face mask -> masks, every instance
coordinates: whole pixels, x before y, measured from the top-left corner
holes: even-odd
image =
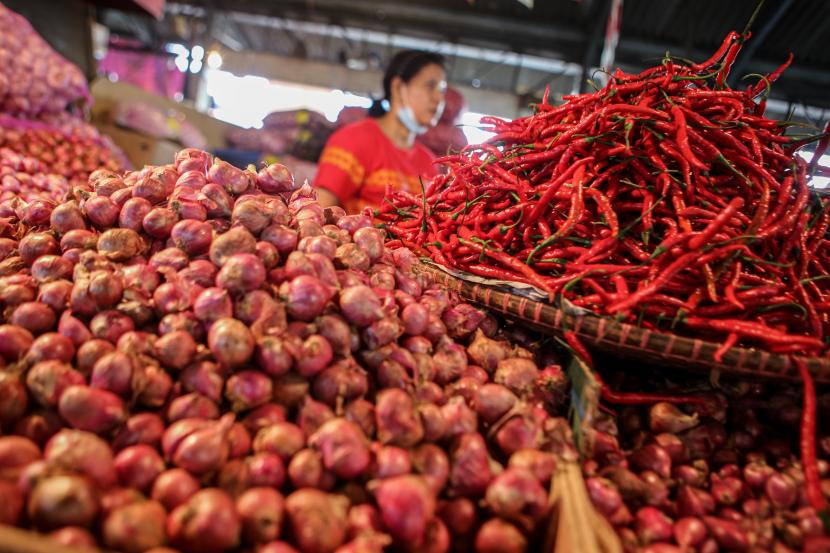
[[[397,117],[403,125],[412,133],[418,135],[422,135],[428,131],[428,127],[419,124],[415,117],[414,112],[407,102],[402,97],[402,106],[398,111]]]

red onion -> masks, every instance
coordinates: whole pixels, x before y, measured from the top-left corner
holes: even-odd
[[[194,284],[203,287],[209,287],[213,285],[218,269],[208,259],[196,259],[188,264],[186,267],[178,272],[178,276],[188,284],[192,285]]]
[[[259,453],[245,458],[245,463],[249,473],[249,479],[252,486],[263,486],[277,488],[282,487],[285,477],[285,469],[283,461],[277,455],[269,453]]]
[[[437,514],[441,518],[448,529],[455,536],[465,536],[469,534],[475,526],[476,520],[476,506],[472,501],[466,498],[455,498],[455,499],[439,501],[437,508]]]
[[[353,233],[353,237],[355,244],[359,246],[369,257],[372,262],[376,261],[382,257],[384,252],[384,234],[382,230],[376,228],[364,227],[357,230]]]
[[[239,544],[241,529],[241,523],[233,501],[225,492],[216,488],[207,488],[198,492],[172,511],[167,520],[167,533],[172,543],[186,553],[219,553],[224,550],[236,548]]]
[[[83,209],[84,213],[92,224],[99,229],[107,229],[114,226],[119,217],[120,207],[108,197],[104,196],[95,196],[88,199],[84,202]]]
[[[143,221],[146,216],[153,208],[150,202],[143,198],[130,198],[125,202],[120,211],[118,221],[119,226],[139,233],[143,227]]]
[[[60,397],[58,409],[62,417],[74,428],[99,433],[104,433],[122,424],[127,418],[126,410],[123,402],[119,396],[107,391],[78,385],[74,385],[67,388]]]
[[[205,332],[204,328],[191,312],[182,312],[169,314],[164,316],[159,323],[158,328],[159,335],[163,335],[178,330],[183,330],[189,333],[196,340],[200,342],[204,342]]]
[[[225,398],[231,403],[231,408],[235,411],[243,411],[263,404],[271,400],[273,392],[272,383],[270,379],[263,373],[256,371],[240,371],[229,378],[226,383],[225,390]]]
[[[375,433],[375,412],[374,405],[368,401],[362,398],[351,401],[347,404],[345,410],[345,418],[357,424],[362,430],[367,437],[372,437]]]
[[[94,536],[86,529],[75,526],[68,526],[52,532],[48,536],[50,540],[62,546],[84,549],[91,549],[96,547],[96,541]]]
[[[156,340],[155,345],[155,357],[166,367],[176,370],[180,370],[187,366],[192,361],[196,354],[197,345],[190,333],[183,330],[179,330],[168,333]]]
[[[154,413],[138,413],[129,417],[122,428],[118,432],[113,440],[113,445],[114,449],[119,450],[132,445],[143,444],[154,446],[158,445],[164,432],[164,423],[160,416]]]
[[[640,540],[644,543],[648,544],[653,542],[666,541],[670,540],[673,534],[673,528],[671,519],[658,509],[654,507],[648,506],[640,509],[635,516],[635,529]]]
[[[306,275],[302,275],[284,284],[280,287],[280,294],[286,302],[288,311],[291,316],[302,321],[310,321],[320,314],[327,303],[333,295],[333,290],[314,277]]]
[[[227,259],[232,255],[244,253],[255,254],[256,250],[256,240],[244,227],[234,227],[225,233],[217,237],[211,244],[209,250],[211,262],[220,267],[223,266]]]
[[[654,405],[651,409],[649,415],[649,422],[652,432],[659,433],[663,432],[676,433],[695,427],[699,424],[698,418],[696,414],[690,415],[686,415],[674,405],[665,402],[661,402]]]
[[[141,501],[120,508],[112,512],[106,519],[103,524],[102,530],[104,541],[107,547],[127,553],[142,553],[154,547],[160,547],[166,543],[166,513],[163,507],[156,501]]]
[[[86,526],[91,524],[94,520],[98,511],[98,503],[94,489],[86,479],[77,476],[65,475],[46,477],[36,485],[29,498],[27,511],[30,519],[39,527],[45,529],[52,529],[67,526]]]
[[[26,375],[26,385],[33,398],[41,405],[45,407],[55,407],[68,388],[77,385],[83,385],[85,381],[83,375],[76,371],[68,364],[57,361],[43,361],[33,366]]]
[[[794,504],[797,498],[798,491],[796,486],[796,482],[788,475],[780,473],[773,473],[766,481],[764,488],[767,496],[774,506],[784,509],[788,508]]]
[[[409,453],[405,450],[401,448],[393,446],[379,446],[373,447],[374,457],[374,474],[379,478],[386,478],[409,473],[411,470],[411,462]]]
[[[118,351],[114,351],[103,356],[96,362],[93,368],[90,379],[90,387],[106,390],[124,397],[128,396],[132,390],[133,366],[131,359],[125,354]]]
[[[287,543],[282,541],[273,541],[261,546],[257,551],[257,553],[299,553],[296,549]]]
[[[45,233],[33,233],[25,235],[19,242],[18,247],[19,254],[25,264],[31,266],[38,257],[45,255],[56,255],[60,253],[59,245],[55,238],[49,234]]]
[[[694,516],[699,517],[714,511],[715,505],[714,500],[710,494],[702,490],[688,486],[681,486],[677,493],[677,511],[680,516]]]
[[[322,235],[320,236],[306,237],[298,243],[298,249],[300,252],[309,253],[320,254],[329,259],[334,259],[338,246],[337,242],[328,236]]]
[[[326,484],[327,474],[323,465],[322,456],[318,452],[311,449],[302,449],[293,456],[287,468],[287,472],[290,480],[293,486],[298,489],[305,488],[316,488],[323,489],[327,487]]]
[[[370,256],[357,245],[352,243],[347,243],[338,247],[334,255],[335,266],[340,269],[350,269],[364,272],[368,270],[371,264]]]
[[[612,482],[604,478],[598,477],[594,477],[586,479],[586,485],[589,496],[594,506],[598,509],[600,513],[607,517],[611,517],[623,504],[622,498],[619,492]]]
[[[64,423],[57,414],[50,410],[43,410],[33,412],[19,419],[14,426],[14,434],[25,437],[33,441],[42,446],[57,432],[64,427]],[[0,397],[6,390],[2,390],[2,385],[0,382]],[[14,395],[10,399],[15,400]]]
[[[23,328],[36,335],[47,331],[54,328],[57,318],[53,310],[46,305],[38,302],[26,302],[17,306],[12,315],[10,321],[12,324]]]
[[[488,486],[485,497],[485,502],[493,513],[503,518],[531,528],[543,518],[547,511],[547,494],[545,490],[533,474],[522,469],[508,469],[492,480]]]
[[[112,512],[125,506],[146,500],[142,493],[131,488],[117,487],[109,489],[101,495],[100,500],[101,509],[100,510],[101,518],[105,519]]]
[[[475,541],[475,551],[478,553],[524,553],[527,549],[527,540],[521,532],[513,525],[501,519],[494,518],[487,521],[479,528]]]
[[[340,291],[340,307],[343,311],[343,314],[350,323],[363,327],[367,326],[380,319],[383,315],[380,309],[380,300],[374,292],[367,286],[351,286]]]
[[[300,404],[308,394],[309,388],[309,382],[304,378],[295,374],[290,373],[274,379],[274,399],[281,405],[290,408]]]
[[[649,444],[632,453],[629,459],[633,466],[642,470],[652,470],[658,474],[663,478],[669,478],[671,474],[671,459],[667,451],[658,445],[654,444]]]
[[[85,474],[99,486],[105,488],[111,486],[115,481],[116,477],[112,453],[106,442],[93,434],[77,430],[65,429],[60,431],[51,438],[44,449],[44,458],[52,466]]]
[[[26,411],[28,404],[28,400],[26,388],[16,374],[0,370],[0,424],[10,424],[16,422]]]
[[[368,468],[370,461],[370,455],[366,438],[358,426],[353,423],[341,418],[334,418],[324,423],[314,434],[309,437],[309,445],[316,448],[321,452],[324,466],[340,478],[351,479],[363,473]]]
[[[245,363],[251,358],[254,348],[254,338],[250,331],[244,324],[237,320],[229,318],[220,318],[211,326],[208,336],[208,344],[211,352],[220,364],[230,367],[236,367]]]
[[[208,361],[199,361],[188,366],[180,375],[179,380],[185,390],[191,392],[196,392],[205,397],[217,403],[221,401],[224,384],[224,379],[216,364]]]
[[[376,397],[376,419],[378,438],[382,443],[404,447],[411,447],[420,441],[423,436],[423,427],[415,409],[412,399],[407,393],[399,389],[387,389],[378,393]]]
[[[32,265],[30,269],[33,278],[41,285],[45,283],[63,279],[70,278],[73,272],[73,265],[67,260],[60,256],[54,255],[44,255],[37,258]]]
[[[74,249],[87,250],[94,250],[98,244],[98,235],[91,231],[80,229],[75,229],[68,232],[61,237],[61,251],[64,252]]]
[[[22,469],[27,465],[40,459],[41,455],[40,448],[32,441],[26,438],[18,436],[6,436],[0,438],[0,478],[15,480],[17,479]]]
[[[402,475],[381,480],[374,492],[379,507],[381,518],[385,528],[397,539],[405,543],[419,544],[424,540],[427,525],[434,516],[436,507],[436,500],[433,493],[424,479],[418,476],[410,475]]]
[[[450,464],[446,453],[440,448],[434,444],[422,444],[411,452],[411,460],[413,470],[424,478],[427,483],[436,494],[440,492],[445,486],[448,479]]]
[[[96,315],[90,322],[89,327],[94,337],[110,341],[115,344],[124,333],[134,330],[135,326],[132,320],[128,317],[116,311],[103,311]]]
[[[745,551],[749,546],[749,542],[746,536],[736,523],[709,516],[705,516],[703,521],[710,533],[721,547],[730,550]]]
[[[685,517],[676,521],[673,530],[675,541],[683,548],[699,546],[706,539],[707,535],[706,527],[699,518],[691,517]]]
[[[296,543],[300,550],[312,553],[326,553],[334,550],[345,541],[347,528],[348,500],[343,496],[327,494],[318,490],[310,489],[300,489],[288,496],[285,501],[285,506],[289,527]]]
[[[276,193],[289,192],[294,190],[299,187],[295,183],[293,176],[285,166],[277,163],[273,163],[265,167],[258,172],[256,178],[256,182],[263,191],[267,193]]]
[[[236,509],[241,520],[243,537],[250,543],[263,543],[275,540],[279,535],[284,513],[284,500],[282,495],[274,489],[263,487],[255,487],[248,490],[238,497],[236,501]]]
[[[289,371],[293,364],[293,356],[283,339],[277,337],[267,336],[259,340],[256,354],[256,358],[259,365],[263,371],[272,376],[279,376],[284,374]]]
[[[295,367],[298,373],[306,377],[312,377],[316,375],[330,363],[333,357],[333,352],[331,346],[325,338],[316,334],[310,336],[304,341],[296,358]]]
[[[194,429],[179,441],[173,449],[165,449],[166,454],[174,464],[195,474],[202,474],[216,469],[226,461],[229,455],[229,445],[227,441],[227,437],[233,424],[233,415],[226,415],[217,421],[210,421],[200,428]],[[174,431],[175,423],[169,427],[165,435]],[[177,422],[185,422],[195,419],[184,419]]]
[[[176,271],[184,269],[190,261],[186,253],[181,249],[174,247],[169,247],[159,251],[152,256],[149,261],[149,265],[154,269],[161,271],[167,267]]]
[[[167,510],[172,510],[188,500],[191,497],[200,489],[200,484],[190,473],[183,469],[179,468],[173,468],[160,473],[156,478],[153,484],[151,494],[152,499],[159,501]]]
[[[260,236],[261,240],[274,245],[282,256],[288,255],[297,248],[299,238],[297,231],[281,224],[275,224],[269,226],[263,230]]]
[[[458,495],[474,498],[483,495],[493,476],[491,470],[485,442],[482,436],[476,432],[459,436],[452,450],[451,455],[450,486]]]
[[[58,280],[41,285],[37,299],[40,302],[50,307],[53,311],[60,312],[67,306],[72,288],[72,284],[65,280]]]
[[[207,223],[194,219],[184,219],[174,224],[170,230],[170,235],[175,246],[183,250],[190,256],[202,255],[210,250],[213,234],[211,226]]]
[[[144,248],[144,244],[141,238],[135,231],[128,229],[110,229],[101,234],[97,243],[97,250],[107,258],[113,261],[126,261],[142,252]]]
[[[33,340],[32,334],[24,328],[13,325],[0,325],[0,355],[7,361],[17,361],[26,353],[32,344]]]
[[[74,229],[86,229],[86,222],[82,212],[75,202],[67,202],[55,207],[50,214],[50,225],[51,229],[62,235]]]
[[[229,291],[233,294],[242,294],[253,291],[261,286],[265,280],[265,268],[262,262],[256,255],[250,254],[236,254],[227,258],[216,278],[216,285]]]
[[[71,340],[57,333],[46,333],[38,337],[32,344],[26,357],[29,362],[36,364],[43,361],[58,361],[64,363],[68,363],[73,360],[75,353],[75,347]]]
[[[154,448],[145,444],[141,444],[128,447],[119,452],[114,461],[119,480],[122,485],[144,491],[148,490],[156,478],[164,469],[164,462]]]
[[[215,402],[197,393],[190,393],[175,398],[168,406],[166,416],[167,420],[171,422],[190,418],[205,419],[215,419],[219,417],[219,408]]]

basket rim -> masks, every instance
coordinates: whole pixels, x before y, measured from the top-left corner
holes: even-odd
[[[591,313],[572,313],[550,304],[514,294],[489,284],[467,281],[442,270],[436,266],[418,262],[413,267],[413,272],[456,292],[466,300],[501,313],[544,331],[562,333],[568,330],[573,331],[590,346],[609,352],[670,366],[701,370],[718,371],[725,375],[793,380],[801,380],[791,356],[772,353],[761,349],[739,346],[729,349],[718,363],[714,358],[715,352],[721,347],[721,343],[679,335],[668,331],[647,329]],[[830,384],[830,358],[795,356],[805,361],[816,383]]]

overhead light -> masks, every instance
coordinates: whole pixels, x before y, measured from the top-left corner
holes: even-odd
[[[203,47],[199,45],[195,45],[191,50],[191,59],[200,61],[203,59],[205,51]]]
[[[209,68],[214,69],[218,69],[222,66],[223,60],[221,54],[217,51],[212,51],[208,54],[206,62]]]
[[[176,43],[169,43],[165,45],[165,49],[168,53],[172,53],[178,56],[182,56],[187,57],[188,53],[188,49],[182,44]]]
[[[203,64],[201,60],[193,60],[190,64],[190,72],[194,74],[198,73],[202,68]]]
[[[346,61],[346,65],[349,69],[361,71],[368,69],[368,63],[366,60],[354,58],[348,58]]]
[[[178,69],[180,72],[184,72],[187,70],[188,66],[188,62],[186,57],[182,56],[177,56],[175,59],[175,64]]]

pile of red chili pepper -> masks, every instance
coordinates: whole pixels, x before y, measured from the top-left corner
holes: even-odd
[[[793,58],[769,76],[757,75],[745,89],[731,89],[726,82],[729,70],[748,35],[732,32],[711,59],[699,64],[666,56],[662,64],[637,74],[613,73],[605,87],[593,93],[566,97],[563,105],[553,106],[545,98],[532,115],[511,121],[488,117],[481,121],[496,133],[488,142],[439,159],[450,170],[426,184],[423,196],[393,190],[377,214],[393,237],[445,266],[487,278],[530,283],[551,295],[591,311],[650,328],[670,328],[724,342],[719,354],[740,343],[784,354],[824,355],[830,323],[830,242],[827,238],[830,203],[820,200],[807,185],[808,165],[794,153],[809,140],[785,134],[789,124],[764,117],[766,93]]]

